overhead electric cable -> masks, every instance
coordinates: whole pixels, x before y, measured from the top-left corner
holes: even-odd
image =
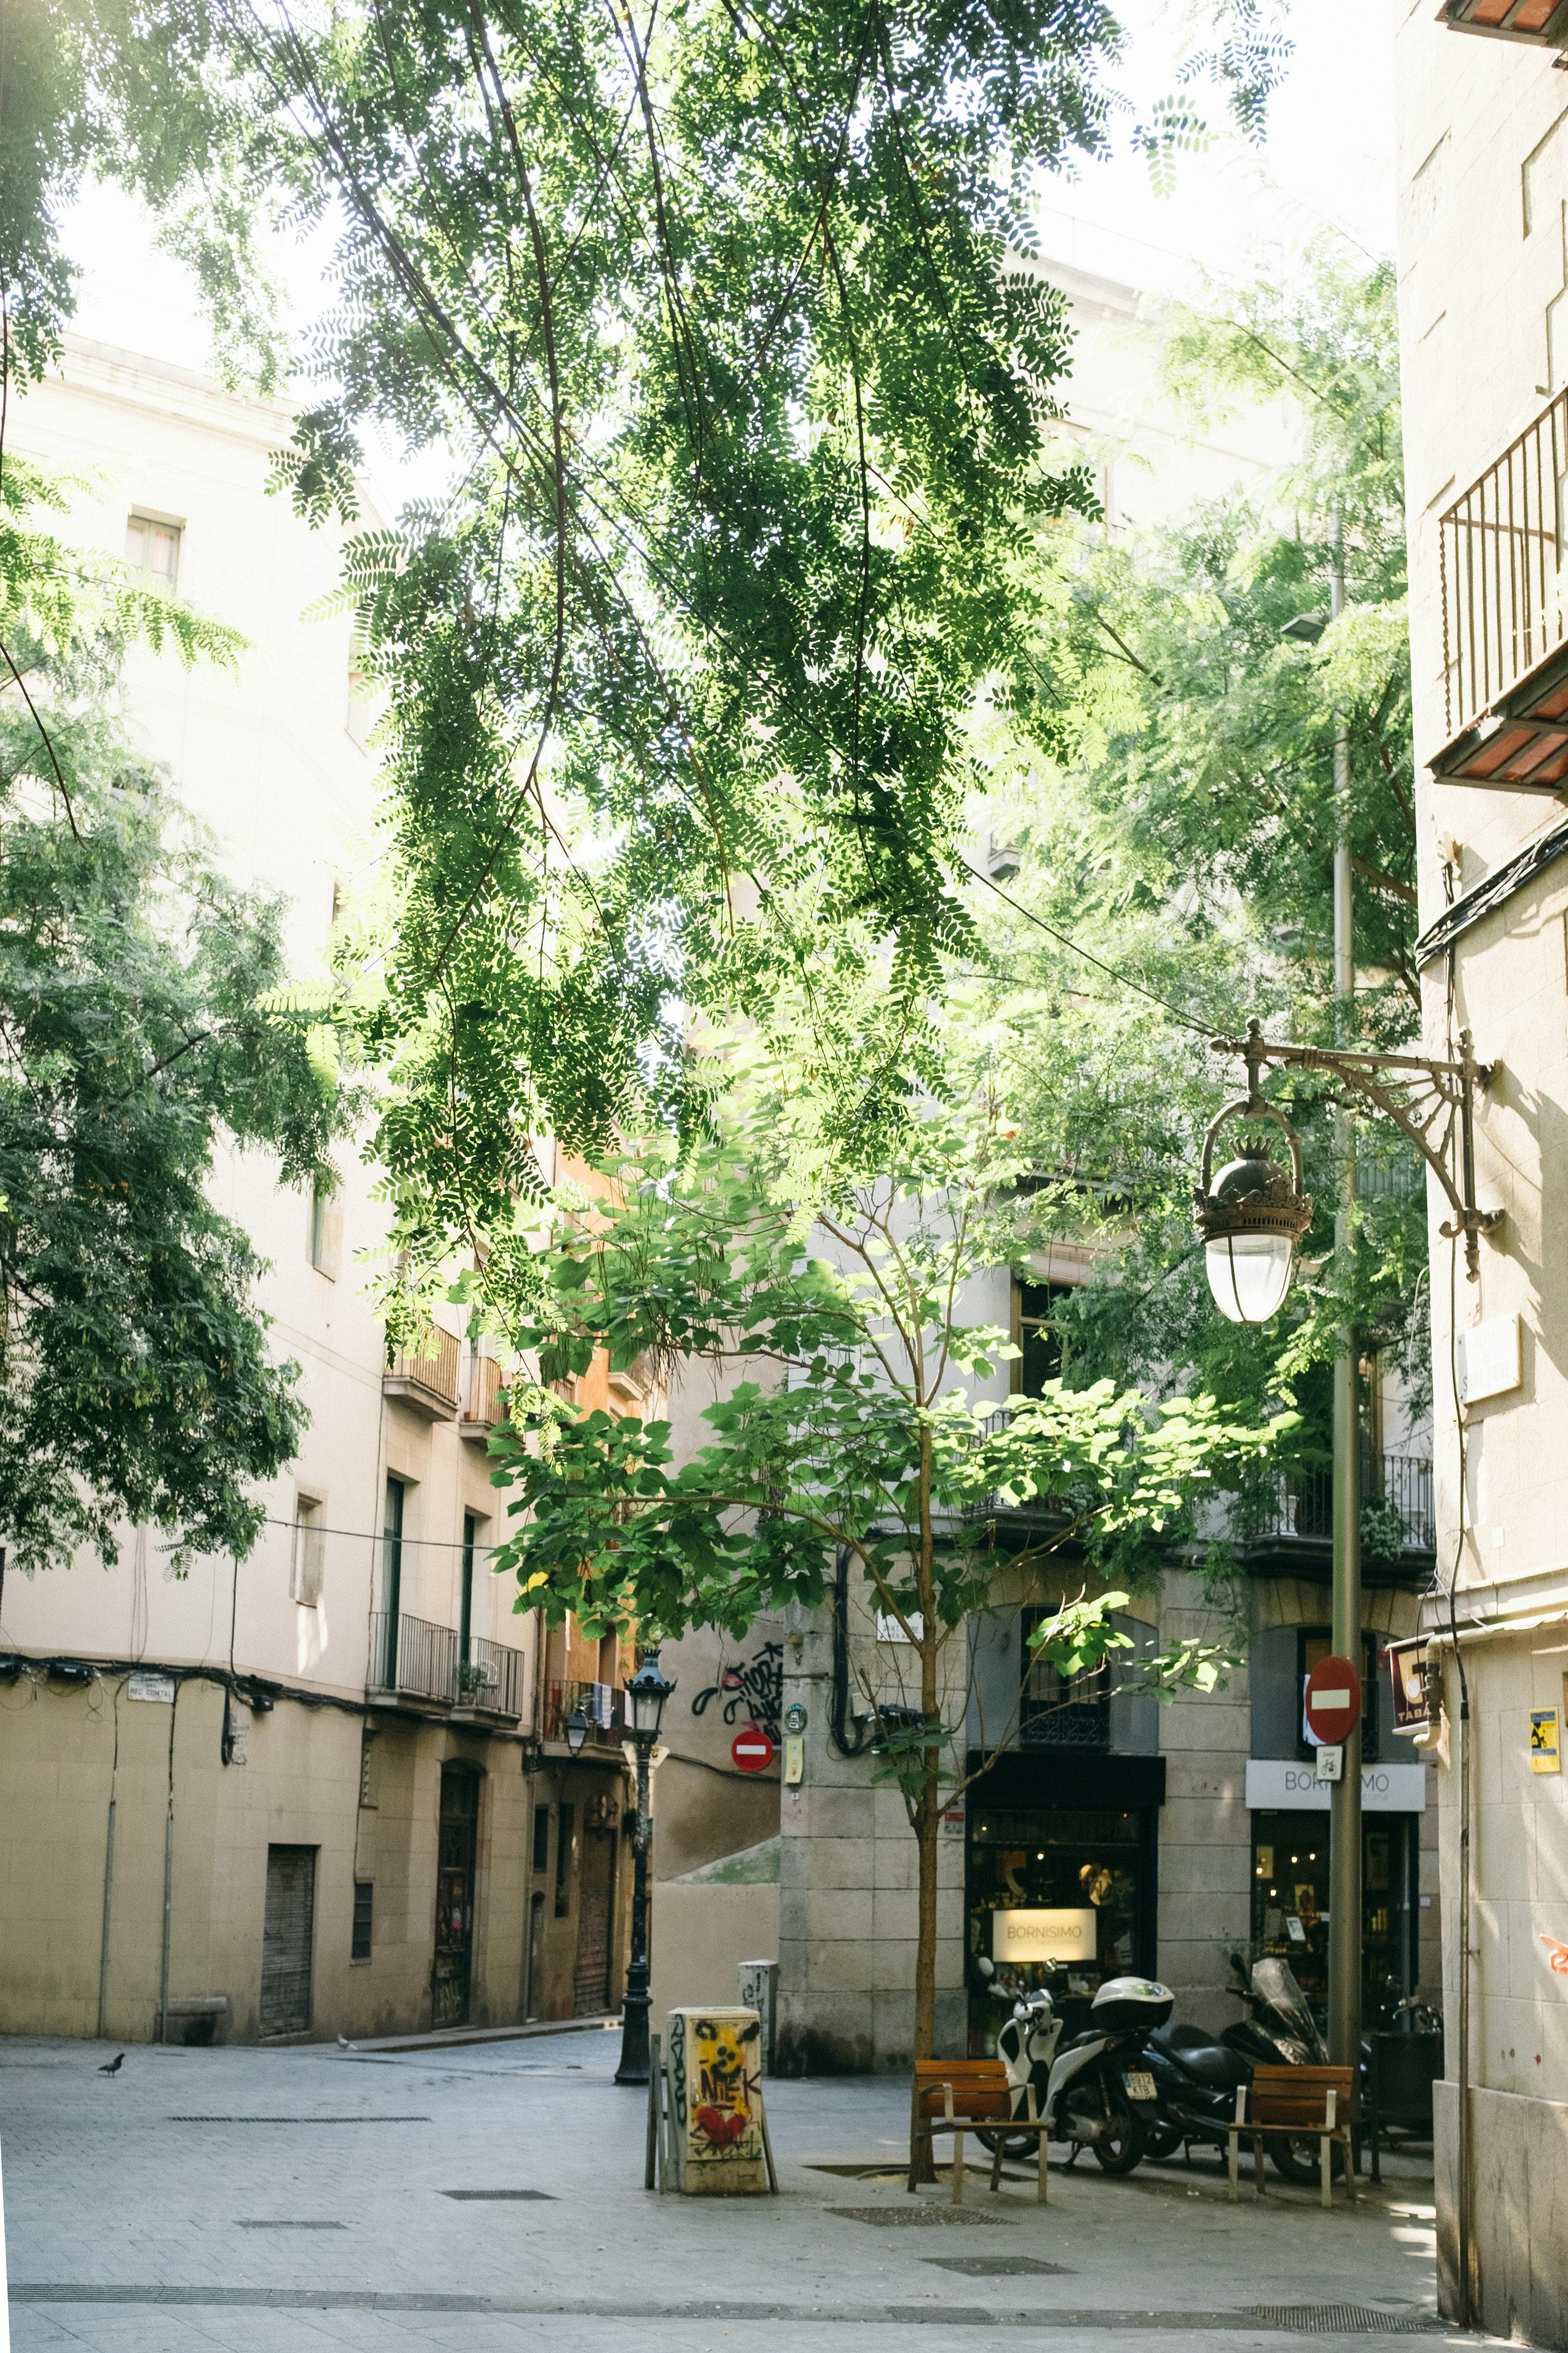
[[[1120,984],[1163,1008],[1186,1027],[1210,1039],[1224,1034],[1219,1029],[1198,1020],[1143,984],[1088,950],[1016,901],[994,880],[961,859],[957,862],[975,880],[985,884],[1016,912],[1076,955]]]

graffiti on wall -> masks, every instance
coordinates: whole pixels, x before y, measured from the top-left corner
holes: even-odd
[[[702,1717],[711,1701],[722,1701],[722,1722],[731,1727],[740,1720],[749,1722],[766,1733],[775,1745],[780,1743],[783,1687],[783,1644],[770,1640],[750,1658],[724,1669],[719,1682],[698,1692],[690,1705],[693,1717]]]

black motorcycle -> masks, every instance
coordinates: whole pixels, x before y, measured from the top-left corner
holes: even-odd
[[[1327,2064],[1327,2054],[1306,2000],[1286,1961],[1268,1956],[1248,1970],[1240,1955],[1230,1957],[1249,2010],[1247,2018],[1226,2028],[1217,2041],[1195,2027],[1166,2024],[1150,2036],[1145,2053],[1159,2091],[1160,2115],[1146,2152],[1156,2160],[1169,2158],[1184,2146],[1208,2146],[1228,2155],[1228,2128],[1235,2117],[1237,2090],[1250,2082],[1256,2065]],[[1275,2133],[1265,2137],[1265,2149],[1275,2170],[1286,2180],[1303,2186],[1319,2185],[1321,2147],[1315,2137]],[[1342,2168],[1342,2151],[1335,2148],[1334,2164]]]
[[[1237,1989],[1247,2005],[1248,2016],[1223,2031],[1221,2042],[1251,2065],[1328,2065],[1328,2053],[1310,2009],[1287,1961],[1277,1956],[1264,1956],[1249,1967],[1239,1953],[1231,1954],[1231,1966],[1241,1982]],[[1321,2145],[1315,2135],[1271,2135],[1266,2143],[1271,2161],[1283,2179],[1301,2186],[1319,2187],[1321,2179]],[[1331,2152],[1334,2174],[1342,2173],[1345,2150],[1337,2144]]]

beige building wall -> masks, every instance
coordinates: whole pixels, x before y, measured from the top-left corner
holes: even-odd
[[[341,1148],[342,1189],[322,1222],[262,1154],[220,1154],[213,1192],[268,1261],[258,1293],[278,1355],[298,1362],[310,1420],[297,1460],[262,1491],[268,1524],[246,1561],[200,1556],[174,1577],[150,1531],[126,1528],[117,1567],[81,1557],[69,1570],[0,1583],[0,2031],[93,2034],[146,2039],[162,2026],[167,1820],[170,2033],[258,2035],[269,1849],[314,1852],[308,2034],[403,2032],[431,2024],[438,1905],[470,1944],[468,2022],[490,2025],[614,2007],[624,1974],[630,1876],[620,1730],[597,1725],[581,1759],[572,1759],[550,1701],[565,1681],[621,1683],[627,1659],[563,1630],[546,1653],[536,1618],[514,1615],[515,1588],[487,1571],[503,1506],[489,1482],[483,1388],[454,1311],[441,1311],[447,1356],[431,1378],[387,1379],[384,1331],[368,1297],[386,1226],[358,1144]],[[242,882],[281,894],[292,976],[325,977],[335,915],[374,884],[376,764],[364,741],[374,713],[356,694],[350,617],[315,615],[341,576],[342,533],[309,530],[267,486],[272,456],[292,432],[287,406],[237,397],[194,373],[72,337],[57,373],[12,403],[8,444],[77,481],[65,534],[119,557],[137,513],[177,525],[179,593],[247,639],[234,671],[134,652],[126,675],[127,723],[215,837],[223,864]],[[414,1666],[384,1690],[388,1477],[404,1482],[399,1605]],[[478,1778],[471,1884],[462,1887],[468,1831],[441,1825],[443,1766],[468,1766]],[[295,1521],[305,1498],[321,1528],[320,1599],[297,1599]],[[498,1679],[466,1689],[455,1672],[468,1524],[473,1545],[469,1665],[487,1660]],[[354,1958],[355,1886],[370,1889],[371,1951]]]
[[[1473,1283],[1433,1218],[1432,1282],[1440,1564],[1456,1588],[1423,1613],[1442,1661],[1447,1727],[1441,1796],[1448,2073],[1439,2108],[1438,2208],[1443,2307],[1458,2311],[1461,2208],[1479,2315],[1488,2329],[1540,2344],[1568,2345],[1568,2211],[1562,2189],[1568,2137],[1568,2002],[1552,1957],[1568,1944],[1568,1791],[1561,1775],[1531,1771],[1531,1713],[1564,1707],[1563,1648],[1568,1642],[1568,972],[1564,960],[1568,868],[1549,839],[1564,820],[1560,796],[1439,779],[1428,768],[1472,712],[1445,694],[1446,667],[1468,622],[1458,571],[1464,543],[1449,539],[1446,613],[1441,518],[1532,424],[1568,379],[1563,333],[1568,173],[1568,90],[1560,47],[1461,33],[1399,0],[1396,35],[1401,276],[1423,921],[1429,927],[1459,902],[1452,952],[1429,955],[1424,975],[1428,1049],[1468,1027],[1479,1059],[1501,1065],[1477,1120],[1478,1200],[1505,1212]],[[1468,2054],[1459,2051],[1458,1833],[1464,1740],[1470,1745],[1472,2029]],[[1559,575],[1564,553],[1563,441],[1544,460],[1545,565]],[[1461,1406],[1464,1370],[1492,1347],[1510,1356],[1516,1318],[1520,1356]],[[1491,698],[1530,660],[1510,621]],[[1503,589],[1517,552],[1492,527],[1493,589]],[[1461,2073],[1468,2073],[1468,2179],[1459,2172]],[[1502,870],[1534,844],[1538,871],[1508,880]],[[1485,914],[1464,902],[1490,881],[1498,902]],[[1457,1625],[1464,1680],[1446,1637]]]

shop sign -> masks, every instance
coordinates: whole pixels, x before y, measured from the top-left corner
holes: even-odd
[[[1556,1774],[1561,1770],[1559,1715],[1557,1709],[1531,1710],[1530,1719],[1530,1758],[1532,1774]]]
[[[1093,1962],[1097,1954],[1098,1915],[1093,1908],[1032,1908],[1015,1907],[996,1910],[993,1915],[992,1958],[1015,1964],[1046,1962]]]
[[[1393,1692],[1393,1729],[1405,1735],[1427,1730],[1430,1722],[1426,1689],[1426,1637],[1416,1637],[1388,1645],[1385,1654]]]
[[[1331,1801],[1331,1783],[1317,1773],[1313,1765],[1272,1759],[1248,1759],[1246,1770],[1246,1803],[1251,1810],[1328,1810]],[[1415,1813],[1425,1811],[1426,1797],[1426,1767],[1419,1765],[1366,1765],[1362,1771],[1362,1804],[1363,1812]]]

